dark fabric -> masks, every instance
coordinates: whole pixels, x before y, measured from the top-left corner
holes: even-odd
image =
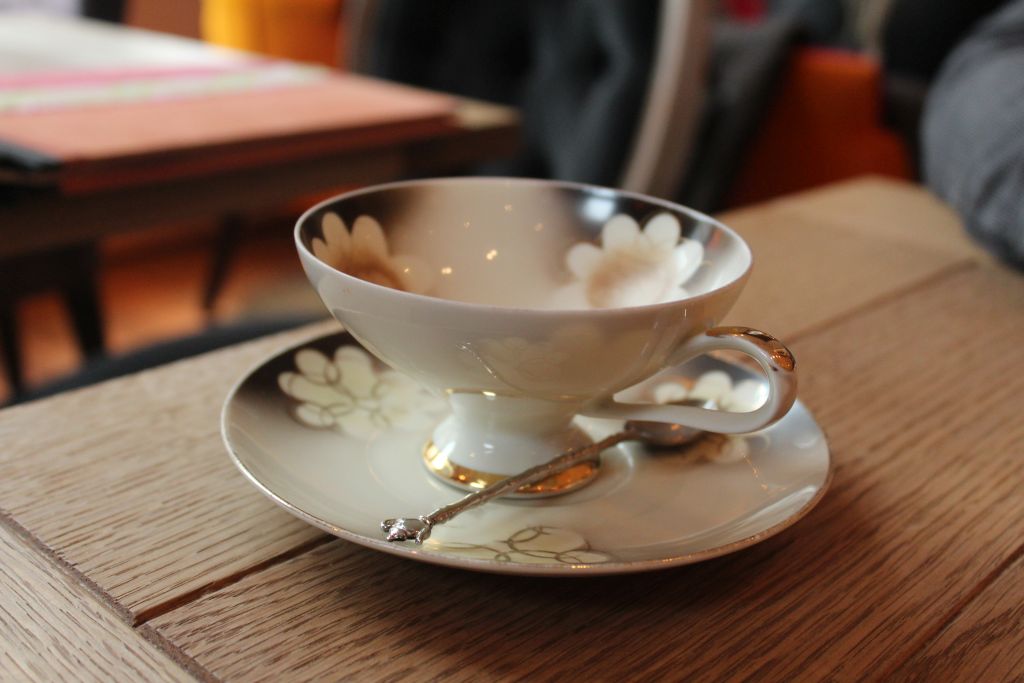
[[[369,36],[366,68],[370,73],[389,79],[517,106],[522,110],[525,144],[521,156],[509,162],[488,166],[483,172],[546,177],[609,185],[618,183],[644,104],[654,54],[659,3],[654,0],[623,2],[587,0],[382,0]]]
[[[521,0],[430,0],[384,0],[378,3],[373,26],[368,36],[367,61],[364,67],[369,73],[388,79],[509,105],[522,102],[525,79],[530,69],[530,57],[528,47],[528,14]]]
[[[798,23],[791,19],[777,18],[760,24],[752,25],[723,22],[715,25],[712,43],[712,71],[709,90],[697,146],[690,160],[683,185],[676,199],[681,203],[702,211],[711,212],[724,208],[726,196],[745,158],[745,153],[775,95],[789,55],[799,35]]]
[[[119,23],[123,22],[125,7],[125,0],[82,0],[81,7],[82,15],[86,17],[110,22]]]
[[[526,87],[523,112],[528,144],[526,172],[558,178],[609,185],[618,183],[644,105],[653,58],[657,20],[657,3],[652,1],[622,3],[603,0],[536,0],[532,4],[534,69]]]
[[[948,58],[929,95],[924,114],[922,145],[926,183],[959,212],[969,232],[988,248],[1011,264],[1024,270],[1024,0],[1016,0],[982,23]]]
[[[883,63],[885,72],[929,82],[935,77],[943,61],[958,43],[979,20],[1005,4],[1007,0],[893,0],[885,21],[882,38]]]
[[[886,127],[900,136],[908,152],[916,176],[921,177],[920,131],[924,107],[928,92],[928,84],[919,79],[897,75],[890,75],[883,78],[883,122]]]
[[[847,36],[850,17],[843,0],[767,0],[770,16],[791,20],[799,25],[802,34],[808,43],[837,47],[850,47]]]
[[[246,322],[212,328],[196,335],[158,344],[124,355],[99,359],[91,362],[74,374],[30,392],[19,398],[19,402],[34,400],[69,390],[87,386],[224,347],[300,326],[312,322],[317,319],[306,317],[290,317]]]

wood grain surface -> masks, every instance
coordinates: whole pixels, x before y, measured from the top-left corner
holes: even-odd
[[[750,245],[755,257],[752,275],[743,294],[727,318],[730,323],[761,327],[784,339],[839,319],[881,298],[896,296],[928,280],[950,274],[972,263],[992,263],[988,255],[969,240],[957,215],[921,186],[879,177],[870,176],[830,185],[722,214],[721,220],[738,231]]]
[[[0,680],[10,681],[45,680],[103,681],[120,680],[177,681],[194,680],[184,670],[137,633],[75,580],[65,574],[47,558],[9,530],[0,525]]]
[[[866,176],[861,178],[817,188],[751,207],[755,212],[767,207],[815,223],[826,222],[870,239],[894,242],[907,246],[960,255],[971,254],[988,262],[988,254],[969,240],[957,215],[951,209],[922,186],[879,176]]]
[[[829,214],[816,219],[789,211],[784,207],[770,204],[762,208],[730,214],[725,217],[750,245],[755,257],[753,271],[743,293],[727,317],[727,323],[761,328],[784,340],[842,317],[876,300],[905,290],[930,279],[972,264],[971,256],[962,252],[949,252],[928,247],[910,247],[882,237],[869,239],[845,227]]]
[[[973,268],[803,338],[795,346],[804,380],[801,395],[828,430],[838,466],[833,489],[816,511],[793,529],[743,553],[700,565],[651,575],[576,581],[495,577],[417,565],[337,541],[256,574],[155,619],[151,625],[213,673],[226,679],[312,680],[341,673],[354,678],[477,680],[641,679],[858,680],[883,677],[913,653],[1017,550],[1024,539],[1024,499],[1022,495],[1024,422],[1008,423],[1000,409],[1024,393],[1024,358],[1017,352],[1024,322],[1019,309],[1024,283],[1020,277]]]
[[[1024,559],[1019,558],[964,609],[951,624],[906,663],[893,677],[900,680],[925,682],[939,680],[1024,681]],[[1018,449],[1018,457],[1024,456]]]
[[[219,433],[219,407],[244,368],[307,332],[277,336],[110,382],[94,388],[67,393],[38,404],[29,404],[5,410],[0,425],[0,507],[68,564],[89,578],[134,616],[322,538],[324,534],[276,508],[239,477],[224,452]]]
[[[954,216],[917,187],[869,178],[735,212],[726,217],[750,241],[758,257],[754,275],[731,320],[772,330],[789,341],[798,357],[802,397],[829,435],[837,465],[833,489],[811,515],[788,531],[746,551],[699,565],[649,575],[572,580],[479,575],[400,560],[327,537],[280,512],[233,471],[220,443],[217,414],[228,389],[253,364],[292,342],[333,328],[329,325],[273,337],[0,413],[0,512],[32,536],[30,575],[65,577],[55,590],[72,595],[87,583],[108,606],[174,655],[194,657],[194,671],[228,680],[403,679],[595,679],[872,680],[1021,680],[1021,557],[1024,547],[1024,421],[1019,419],[1024,380],[1024,278],[992,264],[967,243]],[[15,639],[19,662],[46,648]],[[74,648],[49,655],[74,662]],[[0,591],[0,610],[18,602]]]

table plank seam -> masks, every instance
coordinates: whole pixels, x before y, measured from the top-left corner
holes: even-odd
[[[962,272],[982,267],[979,263],[968,256],[964,261],[959,261],[944,267],[931,274],[905,286],[894,289],[848,309],[839,314],[797,330],[786,335],[783,341],[787,342],[812,336],[825,331],[845,321],[919,291],[927,289]]]
[[[333,535],[325,533],[320,536],[260,562],[244,568],[234,573],[204,584],[195,589],[154,605],[138,612],[129,621],[134,627],[139,627],[151,620],[201,598],[205,595],[233,585],[250,575],[258,573],[311,551],[336,539]]]
[[[70,579],[84,588],[100,603],[110,609],[119,618],[199,681],[219,683],[219,679],[170,640],[144,622],[198,599],[207,593],[216,591],[234,584],[249,575],[268,569],[337,539],[326,533],[317,538],[215,582],[210,582],[195,590],[154,606],[135,615],[81,571],[61,557],[41,539],[17,521],[8,510],[0,508],[0,525],[8,529],[42,555]]]
[[[174,662],[180,666],[188,673],[203,683],[221,683],[222,679],[215,675],[196,660],[188,655],[184,650],[146,623],[134,628],[138,634],[165,654]]]
[[[5,527],[24,540],[60,569],[63,573],[85,588],[90,593],[104,604],[111,608],[125,623],[132,625],[132,616],[130,610],[122,605],[94,581],[85,574],[63,558],[40,538],[18,522],[12,514],[4,509],[0,508],[0,526]]]
[[[895,662],[882,673],[878,680],[888,680],[902,667],[907,664],[939,638],[946,629],[953,625],[965,610],[1005,573],[1011,569],[1024,555],[1024,544],[1021,544],[1015,551],[1011,553],[969,591],[950,611],[947,616],[936,621],[935,626],[927,631],[920,639],[919,645],[908,650],[908,654],[904,659]]]
[[[83,572],[63,558],[40,538],[24,526],[6,509],[0,508],[0,526],[6,527],[28,543],[57,566],[69,577],[84,587],[99,600],[108,606],[127,624],[136,628],[155,618],[200,598],[208,593],[217,591],[236,583],[251,574],[255,574],[313,550],[336,539],[333,535],[325,533],[311,540],[217,580],[205,584],[193,590],[134,614]]]
[[[0,527],[12,532],[14,536],[23,541],[29,549],[38,553],[54,568],[72,582],[82,587],[99,605],[101,609],[106,608],[119,620],[131,626],[131,617],[129,611],[104,591],[93,581],[65,560],[60,557],[49,547],[15,520],[7,510],[0,508]],[[219,681],[198,662],[187,656],[180,648],[161,636],[154,637],[146,631],[132,627],[134,631],[145,640],[154,646],[188,674],[200,681],[208,682]]]

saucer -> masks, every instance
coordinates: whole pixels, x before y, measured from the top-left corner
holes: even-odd
[[[784,418],[765,430],[741,436],[706,435],[688,447],[674,452],[649,452],[632,442],[605,451],[597,479],[582,489],[552,498],[493,501],[437,527],[424,544],[386,542],[380,529],[382,519],[424,514],[465,494],[431,476],[421,462],[424,444],[433,427],[448,414],[447,404],[405,376],[381,364],[347,333],[337,332],[297,345],[258,365],[229,394],[222,415],[222,434],[235,465],[261,492],[293,514],[330,533],[369,548],[426,562],[480,571],[529,575],[578,575],[628,573],[691,563],[734,552],[777,534],[807,514],[823,496],[831,480],[832,465],[826,437],[805,406],[798,401]],[[710,391],[727,397],[757,394],[766,384],[759,373],[706,356],[663,372],[622,394],[631,401],[673,400]],[[619,429],[621,422],[578,417],[579,425],[596,440]]]

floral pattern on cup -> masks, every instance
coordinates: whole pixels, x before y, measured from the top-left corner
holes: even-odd
[[[681,226],[676,216],[662,212],[650,218],[642,230],[636,220],[624,214],[614,216],[603,226],[600,238],[601,246],[590,243],[577,243],[566,254],[566,265],[576,281],[561,295],[567,299],[582,299],[592,308],[608,308],[657,304],[684,298],[690,295],[684,287],[703,262],[704,246],[698,241],[681,237]]]
[[[328,211],[321,220],[323,239],[317,237],[312,240],[312,250],[314,255],[323,262],[354,277],[376,284],[413,293],[425,293],[432,287],[434,278],[426,264],[412,255],[400,254],[391,254],[387,238],[379,223],[370,216],[362,215],[356,219],[350,231],[338,214]]]
[[[428,430],[444,412],[446,405],[442,399],[428,392],[413,380],[391,369],[377,370],[369,354],[359,347],[347,345],[339,347],[331,359],[317,350],[308,348],[297,351],[294,360],[298,372],[283,372],[278,377],[278,383],[283,392],[299,402],[293,413],[302,424],[315,428],[332,429],[356,438],[369,438],[392,429],[404,431]]]
[[[572,530],[547,526],[531,526],[517,530],[504,539],[480,543],[443,540],[435,537],[428,540],[424,546],[436,552],[455,553],[463,556],[498,562],[533,564],[587,565],[608,563],[615,559],[611,554],[592,549],[583,536]]]
[[[689,399],[712,401],[718,409],[736,412],[748,412],[758,409],[768,398],[768,388],[766,384],[749,378],[735,384],[726,372],[717,370],[704,373],[694,380],[684,378],[668,379],[657,384],[652,390],[655,402],[664,404]],[[743,461],[749,456],[750,448],[747,438],[741,435],[709,434],[690,449],[693,455],[715,463],[725,464]]]

